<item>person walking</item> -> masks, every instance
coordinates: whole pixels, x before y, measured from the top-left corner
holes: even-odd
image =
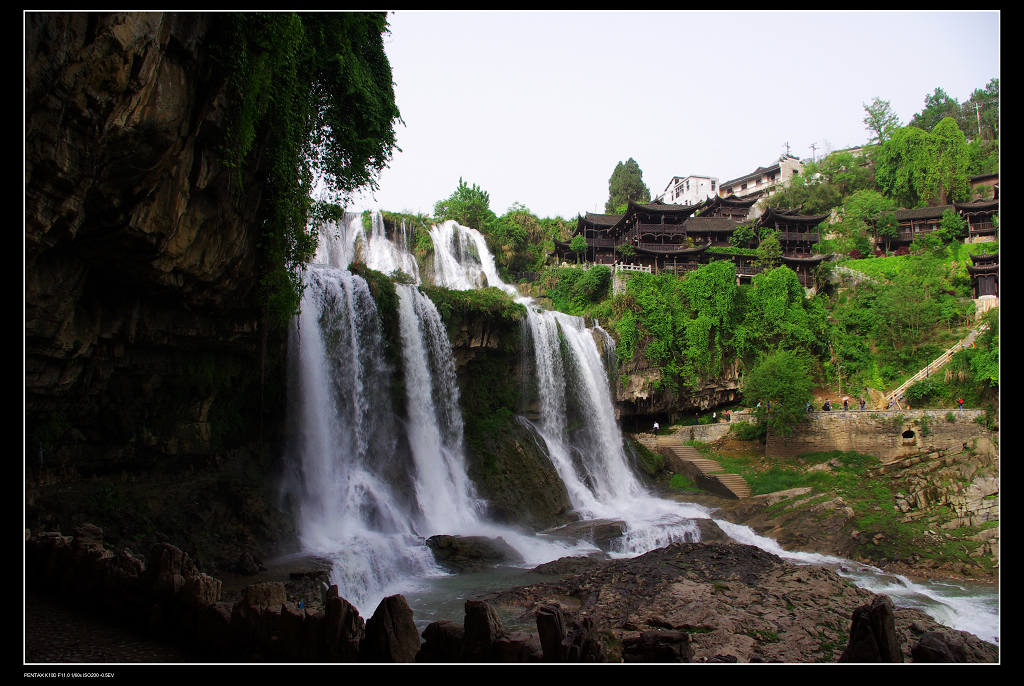
[[[860,411],[864,411],[865,407],[865,401],[862,397],[859,402],[860,407]]]
[[[653,425],[653,433],[657,433],[660,428],[659,422],[655,421]]]
[[[849,409],[849,402],[848,398],[844,398],[843,403],[843,407],[844,411],[848,411]]]
[[[961,398],[958,398],[957,403],[958,401],[959,410],[963,410],[963,405],[964,401],[961,396]]]

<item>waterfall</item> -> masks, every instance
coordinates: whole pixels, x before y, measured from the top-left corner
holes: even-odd
[[[289,402],[291,423],[289,492],[297,504],[302,544],[309,551],[333,561],[332,582],[367,617],[385,595],[413,590],[421,579],[442,575],[423,539],[439,532],[502,537],[520,553],[526,566],[595,551],[588,543],[566,544],[490,523],[466,473],[458,389],[450,344],[435,307],[416,287],[398,284],[401,370],[391,369],[382,354],[384,343],[376,307],[365,281],[343,269],[355,260],[387,275],[399,270],[421,281],[404,226],[388,238],[379,213],[373,213],[368,231],[360,214],[349,214],[322,234],[315,265],[307,270],[302,308],[289,338]],[[490,286],[502,289],[527,308],[523,331],[527,361],[540,410],[537,420],[518,419],[534,427],[581,518],[622,520],[626,531],[611,554],[622,557],[637,555],[678,540],[700,540],[694,520],[714,517],[707,507],[657,498],[637,480],[625,453],[613,406],[614,341],[600,326],[587,327],[582,318],[544,310],[502,281],[480,232],[446,221],[429,232],[434,245],[434,283],[461,290]],[[747,527],[713,519],[735,541],[757,546],[795,563],[828,565],[858,585],[891,596],[898,605],[920,608],[943,623],[998,643],[998,597],[990,592],[974,592],[957,585],[922,584],[838,557],[787,551]],[[406,414],[397,417],[390,394],[400,370],[404,382]]]
[[[399,285],[401,331],[409,421],[408,432],[410,446],[416,469],[415,491],[422,510],[424,529],[433,533],[461,533],[479,526],[482,505],[475,495],[465,469],[462,441],[463,428],[454,360],[446,331],[433,302],[413,286]]]
[[[655,497],[640,484],[630,466],[617,423],[606,365],[594,336],[601,337],[603,350],[614,355],[614,340],[598,327],[589,330],[580,317],[542,309],[500,278],[483,236],[477,230],[449,221],[433,229],[436,284],[460,290],[487,285],[503,289],[527,308],[526,331],[533,353],[532,363],[540,407],[540,418],[536,428],[545,443],[550,459],[567,489],[573,508],[585,519],[609,518],[624,521],[627,530],[617,545],[619,555],[636,555],[678,540],[698,540],[700,534],[693,520],[708,517],[706,508],[669,502]]]
[[[410,578],[439,573],[414,526],[418,507],[406,494],[415,476],[397,456],[401,448],[389,392],[394,377],[382,355],[383,343],[375,303],[364,280],[344,270],[321,266],[308,269],[301,312],[290,332],[289,403],[292,427],[289,444],[292,472],[286,488],[297,504],[300,539],[305,550],[333,561],[333,579],[342,594],[360,609],[373,609],[379,601]]]

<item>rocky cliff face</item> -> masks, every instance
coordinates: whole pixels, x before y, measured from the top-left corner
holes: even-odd
[[[719,378],[707,380],[695,391],[684,389],[676,393],[657,388],[662,375],[658,369],[642,368],[626,370],[618,386],[616,396],[617,406],[622,416],[667,414],[672,415],[701,411],[735,402],[740,397],[740,387],[738,362],[734,361],[724,369]]]
[[[120,474],[125,484],[141,471],[193,469],[222,459],[229,450],[253,450],[263,418],[280,401],[281,340],[265,337],[256,290],[259,279],[255,232],[261,197],[255,169],[231,170],[220,164],[218,152],[231,113],[225,79],[212,53],[223,21],[216,14],[118,13],[30,13],[25,16],[26,101],[25,328],[26,456],[29,486],[78,482],[89,476]]]

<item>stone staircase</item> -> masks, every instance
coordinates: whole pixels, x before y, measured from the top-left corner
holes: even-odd
[[[682,464],[689,467],[689,475],[697,480],[700,485],[727,496],[739,499],[751,496],[751,488],[742,476],[726,472],[717,461],[705,457],[693,446],[684,445],[677,436],[657,436],[655,444],[658,452],[669,452]]]
[[[986,324],[981,324],[969,332],[965,338],[955,344],[941,355],[908,379],[896,389],[885,396],[886,407],[893,406],[902,409],[899,399],[913,384],[941,368],[957,353],[973,344],[979,334],[988,328]]]

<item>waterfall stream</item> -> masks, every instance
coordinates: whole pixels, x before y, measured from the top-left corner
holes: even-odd
[[[305,274],[306,292],[290,338],[291,477],[286,488],[299,505],[299,525],[304,547],[333,562],[332,582],[367,617],[385,595],[422,588],[421,581],[444,575],[423,541],[436,533],[501,537],[518,551],[526,566],[597,550],[585,542],[567,544],[488,522],[465,468],[458,386],[450,343],[435,306],[413,285],[397,284],[407,416],[397,417],[390,394],[396,370],[388,367],[376,308],[365,281],[345,269],[355,259],[387,275],[401,270],[419,284],[421,275],[404,229],[389,238],[379,213],[373,212],[368,230],[360,215],[350,215],[322,236],[316,258]],[[447,220],[430,231],[434,252],[434,284],[460,290],[492,286],[507,292],[528,309],[524,326],[540,411],[534,424],[580,518],[619,520],[626,530],[610,554],[629,558],[675,541],[700,539],[695,520],[712,518],[734,541],[755,545],[799,564],[826,564],[864,588],[891,596],[895,603],[920,608],[946,624],[998,643],[998,595],[947,584],[921,584],[840,558],[787,551],[746,527],[716,519],[708,507],[658,498],[639,482],[629,463],[615,416],[608,364],[601,351],[614,351],[614,342],[599,326],[587,327],[582,318],[542,309],[501,279],[481,233]]]

